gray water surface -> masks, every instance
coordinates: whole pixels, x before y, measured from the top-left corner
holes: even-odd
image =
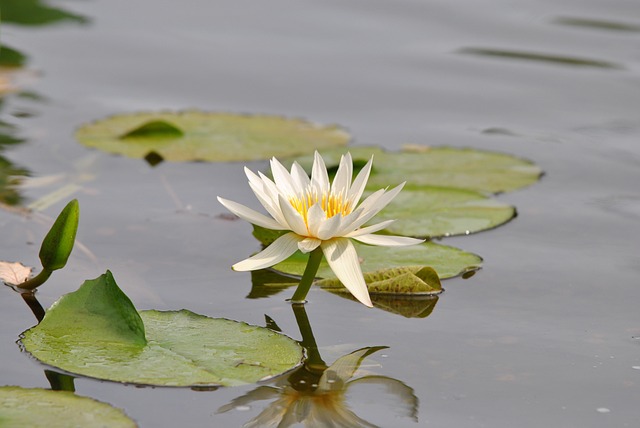
[[[456,146],[499,151],[530,159],[546,171],[541,182],[498,198],[517,206],[519,217],[503,227],[480,234],[442,240],[484,257],[484,268],[470,279],[449,279],[432,314],[425,319],[406,318],[365,307],[320,290],[311,290],[307,312],[322,355],[327,363],[364,346],[389,346],[364,360],[363,372],[395,379],[413,389],[419,401],[417,421],[401,412],[395,395],[375,385],[350,389],[346,403],[358,416],[380,427],[640,427],[640,317],[640,247],[640,2],[627,0],[506,1],[351,0],[314,2],[297,0],[51,1],[47,4],[86,18],[35,26],[5,25],[2,42],[26,54],[32,75],[27,88],[40,98],[6,97],[0,119],[14,125],[25,142],[4,150],[4,156],[36,178],[61,176],[49,185],[19,188],[26,205],[61,187],[75,182],[82,213],[78,237],[85,250],[76,247],[67,268],[55,274],[38,295],[44,307],[109,268],[139,309],[181,309],[263,325],[266,313],[291,337],[301,338],[287,298],[291,290],[265,299],[245,299],[251,288],[250,273],[232,273],[230,266],[258,249],[248,224],[218,217],[226,211],[215,199],[218,194],[256,207],[241,164],[163,163],[154,168],[139,160],[122,158],[82,147],[72,137],[78,125],[113,114],[143,110],[186,109],[275,114],[343,125],[354,135],[354,144],[374,144],[394,151],[407,143]],[[256,386],[198,392],[187,389],[141,388],[80,378],[75,381],[77,392],[123,409],[143,427],[198,426],[237,427],[254,418],[270,402],[262,401],[223,413],[215,411]],[[1,384],[49,388],[42,366],[21,352],[14,341],[36,321],[17,295],[7,288],[0,302]],[[62,201],[29,218],[0,210],[1,258],[36,265],[39,241],[47,229],[45,216],[54,217],[64,205]],[[266,170],[266,163],[250,163],[249,168]]]

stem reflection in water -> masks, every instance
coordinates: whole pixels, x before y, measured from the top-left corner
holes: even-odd
[[[380,346],[361,348],[339,358],[329,366],[325,363],[320,354],[303,304],[291,304],[302,338],[300,344],[307,350],[307,357],[302,367],[287,375],[281,376],[270,385],[263,385],[235,399],[218,409],[217,413],[223,413],[242,406],[248,406],[258,401],[272,400],[270,404],[259,414],[243,426],[247,428],[271,426],[284,428],[300,423],[308,427],[377,427],[357,415],[348,407],[347,395],[351,386],[383,385],[386,392],[393,394],[398,402],[394,409],[401,416],[411,417],[417,423],[418,401],[411,387],[396,379],[378,375],[355,376],[365,358],[378,351],[388,347]]]

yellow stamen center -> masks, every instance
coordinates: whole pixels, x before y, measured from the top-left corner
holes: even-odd
[[[319,203],[326,215],[326,218],[330,218],[338,214],[345,216],[352,212],[352,208],[350,202],[346,198],[344,192],[337,194],[325,193],[320,195],[312,189],[308,189],[300,195],[291,197],[289,201],[293,207],[303,218],[306,226],[309,227],[308,220],[308,211],[311,206]]]

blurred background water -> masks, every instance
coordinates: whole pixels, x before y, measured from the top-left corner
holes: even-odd
[[[420,404],[414,417],[402,412],[397,396],[375,385],[348,394],[347,405],[360,417],[378,426],[487,427],[635,427],[640,425],[640,320],[638,316],[640,260],[638,241],[640,234],[640,2],[628,0],[511,1],[507,0],[441,1],[437,0],[213,1],[2,0],[3,96],[0,106],[0,136],[3,176],[28,176],[2,195],[9,207],[0,212],[1,258],[36,265],[39,241],[69,196],[77,197],[81,203],[80,242],[65,270],[57,272],[38,294],[44,307],[109,268],[139,309],[182,309],[264,325],[264,313],[273,318],[287,335],[301,339],[285,293],[263,299],[245,299],[251,288],[250,273],[232,273],[230,265],[258,249],[249,224],[225,220],[215,196],[224,195],[239,202],[255,204],[240,164],[164,163],[156,166],[91,150],[74,142],[73,133],[80,124],[113,114],[145,110],[184,109],[275,114],[343,125],[354,135],[354,144],[377,145],[393,151],[408,143],[496,150],[531,159],[545,170],[546,176],[534,186],[498,197],[517,206],[519,216],[504,227],[475,235],[444,239],[443,243],[481,254],[485,267],[469,280],[451,279],[428,318],[407,318],[367,308],[321,290],[312,290],[307,311],[321,354],[327,363],[363,347],[388,346],[364,359],[361,371],[398,380],[412,389]],[[76,393],[114,404],[143,426],[239,426],[255,417],[269,402],[257,402],[221,413],[215,411],[256,386],[201,392],[186,389],[142,388],[77,378]],[[14,340],[35,321],[19,297],[6,288],[0,306],[3,315],[0,384],[49,388],[41,365],[20,352]],[[40,199],[54,192],[69,195],[48,205]],[[20,211],[38,200],[37,213],[25,217]],[[252,163],[251,169],[265,169],[267,163]]]

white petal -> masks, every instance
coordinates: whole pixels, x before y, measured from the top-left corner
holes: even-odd
[[[321,244],[321,240],[313,238],[306,238],[296,244],[298,245],[298,249],[303,253],[308,253],[314,250]]]
[[[311,184],[319,195],[328,193],[330,188],[329,183],[328,173],[324,161],[317,151],[316,151],[314,155],[314,161],[312,169]]]
[[[358,228],[375,216],[379,212],[402,190],[404,183],[402,183],[391,190],[387,192],[377,195],[379,191],[373,194],[369,197],[360,205],[365,211],[352,226]],[[377,196],[376,198],[372,198],[373,196]]]
[[[291,175],[298,189],[296,190],[300,191],[307,188],[310,183],[310,178],[301,166],[296,162],[294,162],[291,167]]]
[[[324,254],[331,268],[341,282],[351,293],[355,297],[362,303],[369,307],[373,306],[371,302],[366,284],[364,280],[358,260],[358,256],[352,243],[347,238],[338,238],[327,241],[323,241],[321,245]]]
[[[283,226],[287,224],[285,220],[276,199],[275,203],[265,192],[260,190],[259,186],[262,184],[256,184],[250,181],[249,185],[253,191],[256,197],[266,210],[277,222]]]
[[[244,169],[245,174],[249,180],[249,182],[259,186],[261,187],[262,189],[263,185],[262,181],[258,175],[245,166]]]
[[[275,184],[270,180],[260,173],[262,175],[259,176],[245,166],[244,170],[246,175],[249,180],[249,185],[259,201],[267,211],[276,221],[282,225],[286,224],[282,214],[278,205],[277,197],[274,199],[272,187],[275,190]]]
[[[352,225],[360,216],[364,210],[360,208],[358,208],[342,218],[340,230],[336,231],[335,236],[345,236],[349,233],[357,229],[357,227],[352,227]]]
[[[281,193],[274,182],[262,173],[262,172],[258,172],[259,176],[263,184],[263,189],[270,199],[272,199],[277,205],[278,199],[278,195]]]
[[[279,205],[285,219],[290,229],[300,235],[305,236],[309,233],[306,226],[304,219],[300,213],[294,209],[290,202],[284,199],[283,195],[279,195]]]
[[[358,229],[345,235],[347,237],[355,237],[376,232],[381,230],[387,227],[391,224],[397,220],[386,220],[386,221]]]
[[[261,269],[272,266],[286,259],[298,250],[298,244],[303,238],[293,233],[287,233],[277,239],[265,249],[259,253],[232,266],[232,269],[239,271],[249,271]]]
[[[315,203],[317,204],[312,205],[307,212],[307,221],[309,232],[311,236],[317,237],[319,232],[320,227],[326,220],[326,213],[322,208],[320,203]]]
[[[384,194],[384,189],[379,189],[379,190],[370,195],[360,204],[355,212],[359,212],[358,217],[350,216],[349,222],[344,221],[343,228],[347,233],[356,230],[369,220],[376,212],[370,214],[371,209]]]
[[[230,211],[239,217],[253,224],[270,229],[277,230],[286,230],[290,228],[280,224],[275,220],[266,216],[243,205],[235,202],[218,197],[218,201]]]
[[[374,211],[376,215],[380,211],[397,196],[404,186],[406,182],[403,182],[394,188],[388,191],[384,191],[386,192],[370,206],[367,209]]]
[[[339,165],[338,169],[331,186],[331,194],[336,195],[342,194],[343,198],[347,196],[350,186],[352,178],[353,171],[352,164],[352,159],[350,153],[345,154],[347,155],[342,156]]]
[[[332,217],[322,222],[318,230],[317,237],[322,240],[327,240],[337,236],[336,233],[341,229],[342,225],[342,220],[343,218],[341,214],[337,214]]]
[[[373,156],[367,163],[360,171],[353,182],[349,191],[348,198],[351,202],[352,206],[357,205],[363,193],[370,174],[371,168],[372,168]]]
[[[387,246],[391,247],[398,246],[407,246],[419,244],[425,242],[425,240],[406,237],[400,236],[380,235],[372,234],[364,234],[366,235],[354,236],[353,239],[357,240],[366,244],[380,246]]]
[[[296,188],[293,179],[290,174],[282,164],[274,157],[270,162],[272,174],[276,185],[280,193],[282,193],[288,196],[293,196],[297,194]]]

